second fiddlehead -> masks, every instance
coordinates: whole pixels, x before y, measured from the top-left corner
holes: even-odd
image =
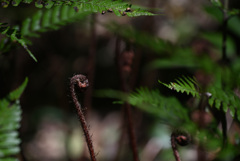
[[[177,160],[175,161],[181,161],[179,153],[177,149],[177,144],[181,146],[185,146],[189,144],[191,142],[191,138],[187,133],[179,131],[174,131],[171,135],[171,144],[175,159]]]

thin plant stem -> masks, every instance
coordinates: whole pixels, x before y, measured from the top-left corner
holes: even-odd
[[[228,14],[228,5],[229,1],[228,0],[224,0],[224,4],[223,15],[223,28],[222,37],[223,35],[222,40],[222,58],[223,62],[226,62],[227,60],[227,45],[226,47],[227,39],[227,26],[229,17]]]
[[[223,29],[222,33],[223,31],[222,53],[222,62],[223,62],[225,66],[228,61],[227,54],[227,47],[226,42],[227,44],[227,26],[229,18],[228,11],[229,0],[224,0],[223,18]],[[221,116],[220,115],[222,128],[223,138],[223,146],[225,145],[227,138],[227,124],[226,115],[222,108],[222,106],[220,110]]]
[[[221,105],[220,112],[221,123],[222,129],[222,131],[223,135],[222,133],[223,137],[223,147],[225,147],[225,145],[227,142],[227,121],[225,111],[224,113],[223,108]]]
[[[88,107],[88,109],[91,109],[92,105],[92,97],[93,89],[94,79],[95,71],[96,53],[96,27],[95,23],[96,19],[96,15],[94,14],[92,14],[91,21],[91,33],[90,38],[89,55],[88,62],[87,71],[89,82],[91,85],[88,89],[85,94],[84,101],[84,105]]]
[[[135,134],[133,128],[134,130],[133,122],[131,116],[132,116],[131,107],[129,103],[125,103],[124,108],[125,113],[127,120],[128,126],[128,130],[131,147],[133,154],[134,161],[139,161],[138,153],[137,148],[136,139]]]
[[[85,118],[84,114],[83,114],[81,105],[78,100],[77,97],[75,89],[75,87],[78,87],[81,92],[82,90],[82,92],[89,86],[88,79],[87,80],[86,76],[80,74],[72,77],[70,81],[70,90],[72,99],[78,114],[79,120],[81,124],[85,137],[89,151],[90,155],[92,161],[96,161],[96,159],[95,154],[91,137],[89,133],[89,131]]]
[[[133,160],[135,161],[139,161],[139,159],[137,149],[136,139],[133,126],[132,116],[131,107],[129,103],[125,102],[123,107],[124,109],[125,117],[126,115],[126,120],[128,128],[128,135],[133,155]],[[116,58],[119,75],[121,84],[122,91],[128,93],[129,91],[128,85],[127,82],[128,77],[124,76],[123,69],[121,62],[121,55],[122,57],[120,50],[120,40],[121,39],[117,38],[116,43]]]
[[[204,95],[202,95],[198,106],[200,107],[198,107],[199,111],[199,121],[198,125],[200,129],[204,129],[202,128],[206,127],[206,121],[204,116],[205,114],[205,109],[207,102],[206,96]],[[206,159],[206,155],[205,150],[201,144],[197,146],[197,155],[198,161],[205,161]]]

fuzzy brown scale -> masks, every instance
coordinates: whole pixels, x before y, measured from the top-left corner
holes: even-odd
[[[86,140],[90,155],[92,161],[96,161],[96,159],[91,137],[89,133],[89,129],[84,115],[82,110],[81,105],[78,100],[77,97],[75,89],[76,86],[81,92],[84,92],[87,88],[89,85],[88,79],[84,75],[80,74],[73,76],[70,81],[70,90],[72,99],[78,114],[79,120],[81,124],[84,134]]]

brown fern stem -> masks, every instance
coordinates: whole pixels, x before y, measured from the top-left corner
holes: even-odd
[[[171,137],[171,144],[174,156],[176,160],[177,161],[181,161],[179,153],[177,149],[177,144],[181,146],[184,146],[188,145],[191,141],[192,140],[190,135],[183,131],[175,130],[177,131],[172,132]]]
[[[129,86],[128,82],[130,75],[129,69],[131,71],[131,66],[133,64],[128,64],[127,67],[128,70],[126,70],[126,66],[124,70],[124,65],[126,65],[126,60],[126,56],[124,59],[123,53],[120,52],[120,38],[117,38],[116,45],[116,58],[119,75],[120,79],[121,87],[123,92],[128,93],[129,91]],[[123,107],[124,109],[124,113],[126,117],[126,121],[128,128],[128,135],[133,156],[133,160],[135,161],[139,161],[136,139],[134,129],[132,118],[132,116],[131,107],[129,103],[125,102]]]
[[[174,156],[176,160],[177,161],[181,161],[179,153],[177,149],[177,145],[175,139],[175,135],[174,131],[171,135],[171,144]]]
[[[224,65],[227,65],[229,62],[229,60],[227,56],[227,26],[229,18],[228,11],[229,0],[224,0],[223,18],[223,29],[222,33],[223,37],[222,44],[222,61]],[[222,105],[220,109],[221,117],[220,115],[222,127],[223,139],[223,147],[226,143],[227,137],[227,124],[226,115],[222,108]]]
[[[138,153],[137,148],[135,133],[133,129],[134,129],[133,122],[131,117],[132,113],[131,115],[132,111],[131,113],[131,107],[129,103],[125,103],[124,105],[124,109],[127,120],[128,132],[129,137],[130,141],[130,145],[132,150],[134,161],[139,161]]]
[[[80,90],[82,92],[89,86],[88,79],[87,80],[86,76],[80,74],[72,77],[70,81],[70,90],[72,99],[78,114],[81,125],[84,133],[87,144],[89,150],[90,156],[92,161],[96,161],[95,153],[94,150],[91,137],[89,133],[89,130],[86,122],[85,117],[82,111],[81,105],[78,100],[77,97],[75,89],[75,86],[77,86]]]

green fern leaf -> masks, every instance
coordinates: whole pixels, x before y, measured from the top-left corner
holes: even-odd
[[[136,10],[135,10],[131,12],[127,12],[126,14],[130,17],[145,16],[152,16],[156,15],[152,13],[142,9],[138,9]]]
[[[192,121],[190,121],[187,109],[183,107],[179,101],[174,97],[166,97],[162,96],[158,90],[150,90],[147,88],[140,88],[135,91],[131,93],[128,98],[128,102],[132,105],[138,107],[148,113],[158,118],[163,122],[174,127],[179,126],[180,126],[180,124],[190,123]]]
[[[113,98],[120,100],[121,101],[114,101],[114,103],[122,104],[125,102],[127,102],[133,106],[137,107],[142,110],[151,115],[157,118],[162,122],[173,127],[176,127],[184,124],[187,123],[191,124],[187,109],[183,107],[181,103],[174,97],[168,97],[162,96],[158,90],[151,90],[147,88],[142,88],[137,89],[135,92],[128,94],[122,92],[111,90],[98,90],[95,94],[100,97],[104,97]]]
[[[222,2],[219,0],[210,0],[212,4],[216,7],[223,8]]]
[[[37,1],[29,0],[13,0],[12,3],[13,6],[18,6],[21,2],[31,4],[29,3],[35,2],[35,6],[38,8],[42,8],[44,6],[48,9],[58,6],[69,6],[78,8],[79,12],[100,13],[104,11],[112,10],[115,14],[115,15],[119,16],[128,15],[129,17],[144,16],[152,16],[156,14],[154,14],[149,12],[140,7],[138,9],[131,11],[133,10],[126,10],[132,6],[122,0],[73,0],[75,1],[70,0],[66,0],[62,1],[58,0],[35,0]],[[4,3],[4,7],[8,7],[10,1],[6,0],[2,0]]]
[[[116,23],[112,23],[105,25],[110,31],[120,36],[125,39],[125,40],[135,44],[142,47],[142,48],[147,49],[148,52],[150,50],[148,49],[157,53],[163,53],[167,51],[168,49],[172,49],[173,48],[171,44],[155,36],[153,36],[147,33],[142,32],[125,25],[120,25]]]
[[[37,11],[31,18],[27,18],[23,23],[21,29],[21,35],[31,37],[35,37],[39,36],[39,32],[46,32],[50,30],[56,30],[63,26],[81,19],[85,17],[90,13],[88,12],[76,12],[72,7],[68,6],[57,6],[45,11],[41,10]]]
[[[16,155],[20,150],[19,146],[20,142],[20,140],[18,136],[18,131],[17,131],[20,126],[21,114],[21,110],[20,106],[19,99],[27,84],[28,80],[27,78],[26,78],[22,85],[17,89],[9,94],[6,98],[0,100],[0,160],[7,161],[16,161],[16,159],[15,159],[10,156]]]
[[[229,109],[232,117],[234,117],[237,110],[237,114],[238,120],[240,117],[238,114],[239,114],[240,100],[232,91],[222,89],[222,88],[212,86],[207,89],[208,92],[206,92],[209,97],[208,102],[210,106],[219,109],[222,107],[224,112],[226,113]],[[201,93],[197,90],[197,87],[200,88],[199,84],[193,79],[189,77],[184,77],[184,76],[181,78],[179,78],[175,81],[177,82],[170,82],[170,84],[166,84],[159,81],[160,83],[169,88],[178,92],[187,93],[188,95],[190,94],[195,97],[198,97],[203,94]]]
[[[12,3],[13,6],[18,6],[22,0],[13,0]]]
[[[199,97],[199,92],[196,87],[200,87],[199,86],[195,79],[191,79],[193,78],[182,76],[184,77],[176,79],[176,82],[170,82],[170,84],[167,84],[163,83],[160,81],[158,82],[169,88],[172,90],[176,90],[175,91],[184,93],[184,92],[188,95],[190,94],[194,96],[195,97]]]
[[[0,33],[7,36],[8,37],[14,42],[16,42],[20,44],[28,53],[37,63],[37,60],[30,50],[28,49],[27,44],[24,38],[19,32],[17,28],[10,28],[9,26],[5,26],[8,24],[4,23],[0,23]]]
[[[211,92],[211,97],[210,97],[208,102],[211,107],[217,107],[215,108],[220,109],[222,105],[223,110],[225,113],[229,110],[232,117],[234,117],[237,110],[237,114],[238,120],[240,118],[238,114],[239,109],[240,105],[240,99],[236,96],[234,92],[228,90],[224,90],[220,88],[212,86],[208,90],[210,94]]]

